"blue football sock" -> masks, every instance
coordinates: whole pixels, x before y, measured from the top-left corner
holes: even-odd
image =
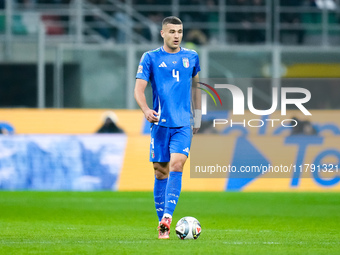
[[[165,192],[168,180],[167,178],[165,179],[157,179],[155,176],[154,191],[154,199],[157,215],[159,219],[160,222],[163,216],[165,205]]]
[[[176,206],[177,205],[181,190],[182,182],[182,172],[170,172],[169,178],[167,186],[165,193],[165,209],[164,213],[168,214],[172,216]]]

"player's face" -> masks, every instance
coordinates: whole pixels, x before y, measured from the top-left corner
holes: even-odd
[[[164,42],[164,46],[168,47],[171,51],[175,52],[179,50],[179,46],[182,40],[183,34],[183,25],[181,24],[167,24],[165,25],[164,25],[162,30],[161,33],[162,38],[163,36]]]

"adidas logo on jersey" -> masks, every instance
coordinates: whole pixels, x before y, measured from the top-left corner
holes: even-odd
[[[158,66],[161,67],[167,67],[167,65],[163,62]]]
[[[183,150],[183,151],[189,153],[189,148],[188,147]]]

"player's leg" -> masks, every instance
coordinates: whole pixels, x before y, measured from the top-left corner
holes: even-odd
[[[162,221],[160,226],[170,230],[170,225],[172,220],[172,216],[178,202],[179,197],[181,192],[182,182],[182,176],[184,165],[187,159],[189,152],[191,144],[191,130],[190,126],[171,130],[172,132],[170,143],[170,154],[171,152],[169,168],[170,172],[169,175],[168,182],[165,194],[165,209]]]
[[[160,222],[163,216],[165,207],[165,192],[167,184],[169,172],[169,163],[167,162],[154,162],[153,164],[155,176],[154,189],[154,198],[155,206],[157,214],[159,221]]]
[[[159,221],[161,220],[164,212],[165,200],[165,189],[167,185],[167,181],[169,172],[169,163],[170,159],[169,146],[169,139],[168,128],[156,125],[152,125],[151,130],[150,156],[150,160],[153,164],[155,176],[154,189],[154,197],[155,205]]]
[[[169,144],[169,139],[168,128],[162,127],[157,125],[153,125],[151,131],[150,156],[150,160],[153,164],[155,176],[154,189],[154,199],[157,215],[160,222],[163,216],[164,211],[165,207],[165,192],[167,184],[169,172],[169,163],[170,159]],[[169,239],[169,231],[163,228],[160,228],[160,223],[159,224],[159,239]]]

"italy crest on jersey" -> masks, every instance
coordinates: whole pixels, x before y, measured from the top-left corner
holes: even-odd
[[[189,59],[187,58],[182,58],[183,64],[184,67],[187,68],[189,67]]]

